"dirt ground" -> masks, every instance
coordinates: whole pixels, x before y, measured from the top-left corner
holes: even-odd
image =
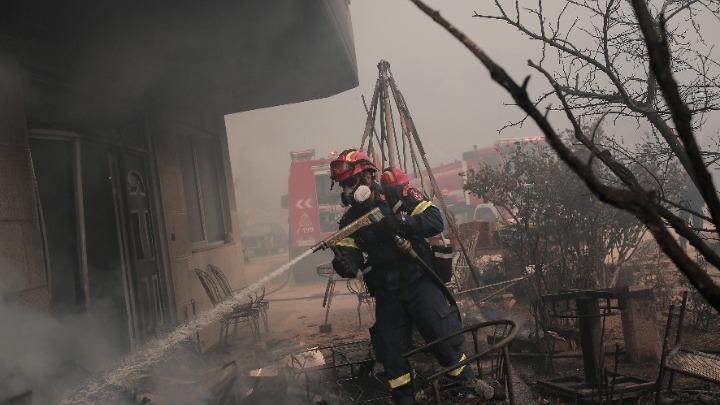
[[[233,338],[229,347],[223,348],[216,353],[224,361],[231,359],[237,362],[241,375],[276,362],[291,353],[297,353],[309,348],[343,342],[369,339],[368,328],[373,322],[372,310],[363,304],[360,310],[362,326],[358,322],[357,297],[349,291],[345,280],[337,280],[328,321],[332,328],[329,333],[321,333],[319,328],[325,321],[326,312],[322,305],[328,279],[319,277],[313,282],[299,283],[282,276],[266,286],[267,293],[266,298],[270,303],[268,314],[269,333],[263,333],[263,340],[256,342],[247,330],[238,332]],[[527,394],[522,403],[564,403],[554,398],[543,397],[535,388],[538,380],[559,376],[582,375],[582,358],[553,360],[552,366],[541,360],[531,360],[513,357],[513,366],[516,372],[516,376],[527,389]],[[466,322],[487,318],[477,313],[486,312],[514,320],[526,328],[530,324],[527,307],[518,304],[508,312],[501,304],[488,302],[480,312],[471,305],[461,305]],[[252,282],[285,263],[287,259],[286,254],[251,259],[246,268],[247,281]],[[634,364],[621,355],[618,359],[617,372],[654,382],[657,375],[657,362]],[[720,325],[714,325],[710,332],[698,332],[687,328],[685,341],[702,349],[720,349]],[[604,344],[607,350],[614,350],[616,342],[623,350],[622,330],[620,316],[606,319]],[[675,386],[679,388],[708,388],[694,380],[676,378]],[[607,356],[605,366],[611,370],[615,367],[613,356]],[[663,316],[658,314],[659,330],[664,331]]]
[[[315,283],[297,283],[281,278],[267,286],[268,296],[270,303],[269,318],[270,332],[262,343],[253,345],[257,350],[242,350],[247,345],[252,345],[249,336],[238,336],[231,355],[246,368],[259,367],[277,360],[290,353],[296,353],[308,348],[336,343],[369,339],[368,327],[374,322],[373,310],[364,305],[360,308],[361,326],[358,321],[357,298],[348,289],[346,280],[339,280],[336,285],[328,321],[332,326],[331,333],[319,333],[319,326],[324,323],[326,314],[322,302],[328,279],[319,277]],[[268,272],[284,263],[287,258],[283,255],[253,259],[246,267],[246,276],[249,282],[255,281]],[[518,403],[531,404],[530,395],[526,395],[525,399]]]
[[[348,290],[346,281],[340,279],[336,282],[328,320],[332,327],[331,333],[319,333],[319,326],[325,322],[326,310],[322,305],[328,279],[318,276],[316,282],[306,283],[297,283],[282,276],[266,287],[266,299],[271,303],[268,315],[270,332],[267,338],[269,343],[274,342],[291,341],[294,346],[313,345],[320,345],[339,339],[362,339],[368,337],[367,329],[373,322],[374,316],[365,304],[361,308],[362,328],[358,322],[357,307],[358,301],[355,295]],[[249,282],[253,282],[269,272],[287,262],[287,254],[252,259],[246,266],[246,277]]]

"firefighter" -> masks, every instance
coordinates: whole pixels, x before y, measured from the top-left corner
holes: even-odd
[[[461,326],[458,309],[449,303],[438,284],[412,259],[398,249],[392,237],[395,233],[409,241],[416,252],[428,263],[432,263],[430,247],[425,239],[440,234],[444,225],[440,212],[424,194],[408,185],[407,176],[398,169],[389,169],[382,174],[382,186],[378,185],[376,177],[378,171],[364,152],[351,149],[342,152],[331,164],[331,178],[342,187],[342,203],[350,206],[338,224],[342,228],[375,207],[379,207],[384,216],[380,222],[364,228],[337,244],[334,250],[333,268],[342,277],[353,278],[361,271],[369,292],[376,300],[376,323],[371,329],[371,339],[378,359],[382,362],[395,404],[415,404],[410,365],[402,355],[411,349],[411,339],[413,327],[417,328],[425,341],[429,342],[458,330]],[[435,346],[433,354],[442,366],[447,367],[465,359],[461,349],[463,338],[459,337]],[[449,377],[461,380],[483,396],[488,395],[486,384],[478,388],[470,367],[460,367],[451,371]]]

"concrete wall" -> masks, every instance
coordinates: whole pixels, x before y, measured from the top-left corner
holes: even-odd
[[[47,310],[49,306],[48,282],[45,270],[42,239],[30,160],[26,119],[18,69],[14,60],[0,54],[0,256],[0,299],[19,303],[36,309]]]
[[[179,122],[171,117],[164,116],[154,120],[151,126],[151,134],[159,181],[163,218],[168,247],[168,258],[172,290],[174,297],[177,320],[183,322],[186,313],[192,316],[191,302],[195,301],[197,311],[210,308],[211,304],[193,269],[198,268],[205,269],[209,263],[220,267],[226,274],[233,288],[240,288],[245,285],[244,262],[239,233],[236,204],[224,123],[222,116],[211,125],[203,124],[210,129],[201,129],[193,125]],[[180,163],[180,152],[177,139],[181,136],[203,137],[214,136],[219,141],[222,156],[227,194],[226,206],[232,228],[231,240],[219,246],[204,248],[193,247],[189,227],[188,215],[184,198],[183,175]],[[202,333],[203,347],[217,342],[217,326],[211,326],[209,333]]]

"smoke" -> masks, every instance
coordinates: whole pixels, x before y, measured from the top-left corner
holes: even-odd
[[[101,331],[108,327],[98,312],[56,317],[52,317],[48,314],[0,301],[0,319],[2,323],[0,330],[0,400],[20,394],[28,390],[32,390],[34,404],[56,404],[65,392],[72,388],[92,373],[102,369],[115,360],[122,352],[97,331]],[[5,292],[13,282],[6,277],[0,280],[0,292]]]
[[[505,97],[478,67],[476,61],[446,33],[438,29],[409,2],[389,2],[381,0],[363,0],[350,3],[359,81],[359,87],[329,98],[227,115],[226,126],[240,213],[259,222],[270,220],[286,223],[287,212],[280,208],[280,196],[288,192],[289,151],[315,149],[317,157],[325,157],[330,152],[358,146],[365,123],[365,112],[361,97],[370,98],[378,73],[376,65],[381,58],[389,61],[398,84],[405,97],[433,165],[460,159],[462,152],[472,149],[472,145],[490,144],[500,138],[495,131],[517,114],[509,108],[498,107]],[[477,35],[484,26],[471,17],[476,4],[466,0],[455,4],[442,4],[444,12]],[[526,41],[506,37],[501,46],[492,44],[492,49],[512,54]],[[297,83],[308,81],[306,77],[298,77]],[[492,114],[478,114],[483,111],[492,111]]]

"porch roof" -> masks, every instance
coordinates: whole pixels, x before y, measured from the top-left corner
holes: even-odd
[[[181,111],[198,108],[225,114],[330,96],[357,86],[358,80],[350,17],[347,0],[207,0],[132,0],[113,2],[86,0],[63,2],[48,0],[13,0],[0,7],[0,49],[14,55],[22,67],[28,116],[32,120],[44,122],[109,123],[122,120],[154,105]]]

